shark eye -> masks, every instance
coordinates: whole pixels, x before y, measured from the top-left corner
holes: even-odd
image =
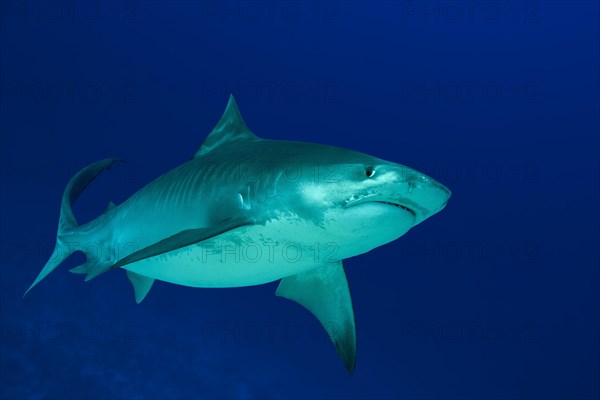
[[[365,170],[365,172],[366,176],[370,178],[371,177],[375,174],[375,170],[374,167],[370,166],[368,166]]]

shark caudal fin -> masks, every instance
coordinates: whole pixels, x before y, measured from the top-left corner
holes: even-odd
[[[72,210],[72,205],[80,195],[86,188],[103,170],[108,169],[116,162],[123,162],[121,160],[110,158],[89,165],[81,170],[71,179],[66,188],[62,199],[58,230],[55,248],[50,258],[33,283],[25,293],[24,296],[34,287],[62,263],[67,258],[75,251],[84,251],[82,244],[75,240],[79,235],[78,225]],[[89,277],[89,273],[92,269],[90,265],[90,254],[85,254],[89,261],[76,269],[85,270]],[[95,261],[93,270],[99,271],[108,269],[110,265],[103,268]]]

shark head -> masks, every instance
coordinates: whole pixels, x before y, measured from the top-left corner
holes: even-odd
[[[313,210],[320,210],[322,225],[347,251],[342,253],[347,257],[363,253],[396,239],[404,234],[410,229],[443,209],[451,194],[450,190],[432,178],[409,167],[387,161],[349,150],[327,147],[311,153],[311,158],[320,153],[320,159],[326,157],[330,162],[326,168],[315,165],[307,165],[306,170],[330,170],[319,179],[308,180],[299,184],[298,193],[303,205]],[[327,157],[324,153],[331,153]]]
[[[358,179],[354,178],[354,185],[349,185],[350,178],[345,182],[351,190],[344,195],[349,197],[343,201],[343,207],[349,208],[372,203],[381,204],[394,208],[398,208],[403,211],[396,218],[416,225],[440,211],[444,208],[451,194],[450,190],[440,183],[424,174],[403,165],[382,161],[374,158],[369,165],[359,164],[354,168],[361,171],[363,176]]]

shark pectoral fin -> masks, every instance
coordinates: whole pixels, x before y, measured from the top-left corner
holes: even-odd
[[[114,264],[111,268],[119,268],[131,263],[166,253],[197,243],[204,241],[239,227],[252,224],[254,221],[244,218],[232,218],[214,227],[185,230],[131,254]]]
[[[276,292],[277,296],[285,297],[298,303],[307,309],[318,319],[329,335],[334,344],[339,355],[350,373],[354,372],[356,351],[356,339],[354,315],[350,293],[344,270],[341,261],[333,263],[329,263],[308,272],[299,274],[282,279]]]
[[[154,282],[154,279],[136,273],[131,271],[127,271],[127,275],[129,279],[133,286],[135,295],[135,299],[138,304],[141,303],[149,292]]]

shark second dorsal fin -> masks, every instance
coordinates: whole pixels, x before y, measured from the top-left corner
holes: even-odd
[[[198,151],[195,153],[194,158],[199,157],[226,143],[241,141],[257,140],[258,138],[246,125],[242,118],[233,95],[230,96],[227,106],[221,118],[208,136]]]

